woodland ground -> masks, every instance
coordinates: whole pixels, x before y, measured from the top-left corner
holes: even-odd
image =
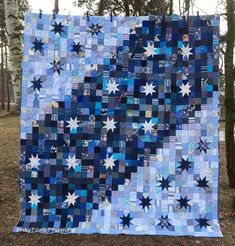
[[[181,237],[138,236],[133,236],[121,235],[117,236],[105,235],[65,235],[55,234],[51,235],[37,234],[31,234],[21,233],[15,234],[11,232],[13,226],[17,223],[19,211],[19,202],[18,179],[18,160],[19,132],[18,128],[19,122],[18,118],[15,116],[0,115],[0,245],[17,245],[21,246],[30,245],[50,246],[75,245],[85,246],[116,245],[122,245],[126,246],[131,245],[135,246],[164,245],[170,246],[171,245],[209,245],[218,246],[223,245],[230,246],[235,245],[235,190],[230,189],[228,185],[228,180],[226,172],[225,150],[225,146],[223,142],[220,144],[221,160],[220,189],[220,223],[224,237],[225,238],[203,238]]]

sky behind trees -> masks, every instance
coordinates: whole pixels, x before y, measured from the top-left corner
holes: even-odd
[[[194,5],[194,13],[190,13],[196,15],[197,11],[199,11],[200,15],[207,14],[212,14],[224,12],[222,6],[217,4],[221,0],[195,0]],[[43,13],[51,13],[53,8],[54,8],[54,0],[29,0],[29,3],[31,7],[32,12],[39,12],[39,9],[43,9]],[[59,4],[60,14],[66,14],[70,13],[72,15],[80,15],[84,14],[85,10],[77,7],[74,7],[72,3],[75,1],[73,0],[59,0]],[[174,0],[174,13],[179,14],[179,9],[178,0]],[[226,30],[226,26],[225,22],[221,19],[221,31],[223,34]],[[183,0],[180,1],[183,2]]]
[[[217,4],[218,6],[218,1],[216,0],[195,0],[195,11],[194,15],[198,9],[202,15],[204,11],[209,14],[214,14],[216,9]],[[41,1],[35,0],[29,0],[33,12],[38,12],[39,8],[43,9],[43,12],[48,13],[50,13],[53,8],[54,4],[54,0],[39,0]],[[67,14],[70,10],[71,14],[81,14],[85,11],[84,10],[74,7],[72,3],[75,1],[73,0],[60,0],[60,12]],[[174,8],[176,13],[178,13],[178,0],[174,0]]]

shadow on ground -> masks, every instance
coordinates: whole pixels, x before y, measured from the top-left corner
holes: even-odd
[[[220,188],[220,224],[223,232],[224,238],[203,238],[181,237],[139,236],[135,236],[119,235],[115,236],[103,235],[65,235],[55,234],[51,235],[37,234],[31,234],[21,233],[15,234],[11,232],[12,228],[16,223],[18,219],[19,210],[18,193],[18,160],[19,132],[18,128],[19,122],[18,118],[14,116],[1,117],[0,118],[0,213],[0,245],[6,246],[17,245],[23,246],[28,245],[54,246],[71,245],[87,246],[106,245],[123,245],[127,246],[131,245],[135,246],[166,245],[168,246],[173,245],[211,245],[218,246],[222,245],[231,246],[235,246],[235,211],[232,209],[233,205],[233,197],[235,197],[235,190],[230,189],[228,185],[228,181],[226,173],[225,160],[225,147],[223,141],[220,145],[221,161]]]

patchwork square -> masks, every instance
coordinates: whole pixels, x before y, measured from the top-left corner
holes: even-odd
[[[113,17],[112,22],[109,16],[90,16],[89,20],[84,16],[63,16],[41,15],[29,13],[25,17],[22,85],[19,180],[21,211],[19,221],[12,231],[17,232],[70,233],[134,234],[139,235],[185,235],[207,237],[222,237],[218,221],[218,177],[219,173],[218,126],[218,86],[219,18],[215,16],[165,16]]]

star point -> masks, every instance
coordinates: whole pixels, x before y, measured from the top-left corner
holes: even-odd
[[[116,91],[119,91],[118,86],[120,85],[116,83],[117,82],[113,80],[112,82],[110,79],[107,85],[107,88],[106,89],[108,90],[108,94],[111,94],[113,92],[114,95]]]
[[[204,188],[204,189],[209,188],[208,184],[209,182],[210,181],[206,180],[206,175],[202,180],[199,176],[199,180],[196,180],[198,184],[197,183],[197,187]]]
[[[144,128],[145,135],[148,131],[150,133],[155,129],[153,127],[155,124],[151,122],[151,119],[148,123],[145,119],[145,123],[142,123],[142,127]]]
[[[177,200],[179,203],[180,209],[182,209],[184,207],[186,210],[188,206],[191,206],[187,203],[191,200],[186,198],[188,197],[186,195],[183,199],[182,195],[179,200],[178,198]]]
[[[185,160],[182,156],[182,158],[181,162],[178,163],[182,164],[177,168],[181,168],[182,171],[186,170],[188,173],[189,168],[191,168],[191,163],[193,162],[189,162],[187,157],[187,160]]]
[[[39,90],[43,87],[42,86],[43,81],[41,81],[41,78],[37,79],[36,78],[35,76],[33,81],[30,82],[34,85],[32,85],[34,91],[37,90],[38,90],[39,93],[41,91]]]
[[[130,227],[130,224],[132,224],[131,221],[133,218],[130,217],[130,212],[126,217],[123,213],[123,216],[119,218],[122,220],[121,224],[123,225],[123,229],[125,226]]]
[[[107,170],[109,167],[112,171],[114,166],[115,166],[115,161],[117,160],[113,159],[113,156],[112,156],[109,158],[104,159],[104,165],[106,168]]]
[[[211,149],[207,146],[211,143],[206,142],[206,138],[203,142],[202,138],[200,138],[200,142],[197,144],[199,145],[197,149],[201,150],[200,151],[200,154],[203,150],[206,155],[208,149]]]
[[[76,166],[80,165],[78,163],[78,159],[75,158],[75,154],[72,158],[70,155],[68,159],[66,159],[68,168],[69,171],[71,167],[72,168],[75,170],[76,168]]]
[[[141,203],[138,205],[142,205],[142,209],[145,209],[146,206],[148,210],[150,205],[151,206],[153,204],[149,203],[153,200],[149,198],[149,196],[145,198],[144,196],[141,198],[140,199]]]
[[[168,215],[165,216],[165,218],[162,214],[160,220],[159,218],[160,222],[158,225],[162,227],[161,228],[167,227],[166,228],[168,229],[169,226],[173,226],[172,225],[169,221],[171,220],[169,218],[168,220]]]
[[[77,53],[79,56],[79,53],[83,51],[82,48],[81,50],[82,44],[81,46],[79,41],[77,44],[74,42],[73,43],[71,51]]]
[[[116,130],[116,128],[115,124],[118,123],[113,120],[115,119],[111,119],[111,121],[108,117],[107,120],[107,121],[102,122],[106,125],[103,127],[107,129],[107,133],[110,129],[113,133],[115,128]]]
[[[55,24],[51,25],[55,28],[51,31],[54,31],[56,35],[58,32],[61,37],[61,33],[65,31],[63,29],[64,27],[61,22],[58,24],[55,22]]]
[[[40,200],[38,200],[42,197],[37,195],[39,194],[31,194],[31,196],[29,196],[30,201],[28,202],[32,204],[32,205],[36,205],[37,207],[38,203],[40,203]]]
[[[92,23],[92,24],[90,27],[89,25],[90,31],[92,33],[92,37],[95,33],[98,37],[99,32],[100,34],[101,32],[101,30],[100,29],[104,26],[100,26],[97,22],[97,24]]]
[[[158,181],[162,184],[157,187],[161,187],[162,189],[162,191],[166,188],[167,191],[169,187],[172,187],[170,184],[171,181],[169,181],[169,175],[166,179],[163,177],[162,176],[162,180]]]
[[[65,127],[70,128],[70,130],[76,130],[78,126],[79,121],[78,120],[76,116],[74,120],[71,116],[69,121],[65,121],[69,124]]]
[[[148,84],[147,82],[146,85],[147,86],[143,86],[144,90],[143,92],[146,94],[146,97],[149,93],[151,95],[156,92],[154,89],[156,86],[153,86],[153,83]]]
[[[69,191],[67,197],[66,195],[66,200],[63,202],[68,203],[68,207],[70,207],[70,205],[75,205],[76,201],[76,199],[80,196],[75,195],[75,191],[72,195]]]
[[[31,42],[35,45],[31,48],[34,49],[34,53],[35,52],[38,50],[41,54],[43,50],[43,48],[44,42],[43,44],[42,39],[38,40],[39,39],[35,38],[35,41]]]
[[[200,226],[201,230],[203,227],[208,228],[206,227],[211,225],[208,223],[209,219],[206,219],[206,215],[204,218],[200,218],[195,220],[197,221],[199,226]]]
[[[144,55],[145,53],[147,57],[151,56],[152,57],[156,54],[155,50],[154,43],[150,42],[148,42],[147,47],[143,47],[145,50]]]
[[[65,70],[61,67],[63,66],[59,60],[57,63],[55,59],[52,63],[49,63],[52,65],[53,73],[57,72],[60,76],[60,74],[61,70]]]
[[[35,155],[37,156],[33,156],[33,155],[32,153],[31,158],[28,159],[31,161],[27,164],[32,170],[34,168],[38,170],[38,169],[40,165],[40,161],[39,163],[40,159],[38,158],[38,154]]]
[[[184,59],[186,57],[188,59],[190,55],[194,54],[191,52],[192,48],[189,48],[189,43],[187,46],[183,46],[183,48],[181,48],[182,53],[181,53]]]
[[[180,92],[182,95],[183,98],[186,94],[188,97],[190,92],[191,92],[190,88],[191,86],[189,84],[189,82],[185,84],[183,82],[181,86],[179,86],[181,90]]]

